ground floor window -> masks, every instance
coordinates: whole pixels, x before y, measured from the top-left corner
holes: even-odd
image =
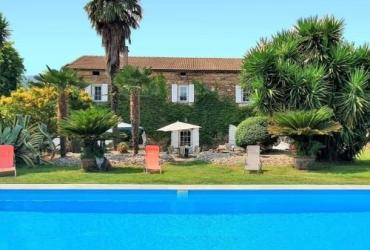
[[[185,131],[181,131],[180,134],[180,146],[191,146],[191,131],[187,130]]]

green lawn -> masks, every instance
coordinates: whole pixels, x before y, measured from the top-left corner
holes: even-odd
[[[32,168],[18,168],[18,177],[0,177],[0,183],[37,184],[75,184],[79,183],[120,184],[370,184],[370,151],[365,151],[354,163],[338,164],[319,164],[320,170],[310,171],[298,171],[291,167],[285,167],[265,166],[263,175],[243,173],[243,166],[227,167],[219,166],[202,163],[197,163],[177,165],[164,165],[164,174],[144,174],[141,167],[129,167],[115,168],[113,171],[104,173],[84,173],[77,167],[65,167],[43,166]]]

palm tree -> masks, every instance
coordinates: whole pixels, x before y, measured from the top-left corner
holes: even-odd
[[[118,88],[113,81],[115,74],[119,71],[120,65],[120,52],[127,52],[126,41],[131,42],[131,28],[135,29],[139,27],[139,23],[142,17],[142,10],[138,0],[92,0],[86,4],[85,9],[88,15],[92,25],[96,30],[98,34],[102,36],[102,43],[105,49],[106,57],[106,68],[109,82],[111,83],[111,108],[114,113],[118,115]],[[127,58],[124,58],[123,62],[127,62]]]
[[[137,68],[127,65],[122,71],[117,74],[114,81],[117,84],[128,91],[130,96],[130,118],[132,129],[131,133],[132,135],[132,144],[134,148],[134,154],[137,155],[139,148],[139,141],[138,134],[139,136],[140,116],[140,94],[142,87],[150,82],[150,76],[151,72],[147,69],[142,69]]]
[[[59,122],[66,118],[68,114],[68,89],[72,87],[83,88],[88,85],[83,81],[81,77],[78,76],[76,72],[70,69],[64,67],[60,70],[52,69],[47,66],[47,72],[43,73],[36,77],[36,82],[32,84],[40,86],[41,85],[47,85],[55,87],[58,93],[58,122]],[[60,140],[60,153],[61,157],[65,157],[66,153],[66,137],[61,135]]]
[[[333,121],[334,113],[332,109],[325,106],[317,110],[301,111],[295,111],[279,113],[275,113],[272,118],[272,123],[268,129],[270,133],[276,136],[286,136],[290,137],[294,140],[297,147],[297,153],[301,155],[310,156],[316,156],[317,151],[323,145],[313,138],[319,136],[330,135],[334,132],[340,131],[342,127],[339,122]]]
[[[10,35],[10,31],[8,27],[10,25],[0,12],[0,48],[2,47],[4,43]]]

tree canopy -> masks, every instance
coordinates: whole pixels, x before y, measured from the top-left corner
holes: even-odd
[[[321,18],[315,17],[300,19],[292,29],[280,32],[269,39],[261,39],[257,46],[251,49],[244,58],[242,69],[241,84],[251,95],[252,103],[258,112],[271,114],[277,111],[318,109],[324,106],[330,107],[334,112],[334,120],[339,122],[343,128],[341,133],[323,138],[326,148],[320,157],[324,158],[346,160],[350,160],[361,150],[368,140],[367,134],[370,122],[370,50],[368,45],[356,46],[343,38],[344,21],[330,16]]]
[[[10,35],[9,24],[5,18],[0,12],[0,96],[4,95],[8,96],[12,90],[16,89],[18,84],[21,82],[24,70],[23,60],[10,41],[8,40]]]

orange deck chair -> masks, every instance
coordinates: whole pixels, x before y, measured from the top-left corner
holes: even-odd
[[[16,170],[14,158],[14,146],[10,145],[0,145],[0,176],[10,175],[14,174],[15,177],[16,175]]]
[[[145,171],[146,173],[151,172],[158,172],[162,173],[159,158],[159,146],[155,145],[147,145],[145,148]]]

